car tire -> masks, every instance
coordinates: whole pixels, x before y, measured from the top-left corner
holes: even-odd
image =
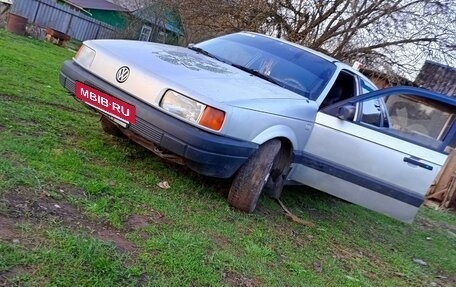
[[[280,198],[289,172],[292,158],[292,151],[291,146],[282,143],[282,147],[274,162],[270,172],[270,175],[266,184],[263,190],[264,194],[272,198],[276,199]]]
[[[117,126],[106,117],[105,116],[101,116],[100,120],[103,131],[107,133],[108,134],[118,137],[121,137],[123,134]]]
[[[258,149],[239,170],[236,175],[231,186],[228,196],[228,201],[230,205],[237,209],[248,213],[253,212],[256,207],[258,200],[265,185],[269,178],[274,164],[277,160],[282,145],[280,139],[273,139],[261,145]]]

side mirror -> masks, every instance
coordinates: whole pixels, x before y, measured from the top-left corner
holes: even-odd
[[[344,120],[352,121],[353,120],[355,116],[356,108],[354,105],[347,104],[342,106],[341,106],[338,111],[337,116],[339,119]]]

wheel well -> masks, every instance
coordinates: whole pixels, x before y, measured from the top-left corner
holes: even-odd
[[[284,137],[280,137],[278,138],[281,142],[281,146],[280,153],[276,167],[277,171],[281,173],[287,169],[291,163],[292,159],[293,152],[293,148],[292,144],[290,140]]]
[[[293,150],[293,147],[291,142],[288,138],[282,137],[277,138],[280,140],[282,145],[282,149],[286,151],[291,154]]]

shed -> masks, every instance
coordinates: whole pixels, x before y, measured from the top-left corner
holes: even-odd
[[[415,84],[421,87],[454,97],[456,97],[456,68],[450,66],[427,60],[424,64],[422,68],[415,81]]]

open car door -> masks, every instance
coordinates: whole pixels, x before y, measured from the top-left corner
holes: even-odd
[[[421,204],[428,189],[447,158],[448,147],[454,147],[456,130],[455,118],[456,106],[456,99],[421,89],[409,87],[396,87],[373,92],[331,105],[318,112],[313,130],[302,154],[296,155],[295,160],[296,165],[289,176],[289,180],[297,181],[346,200],[406,222],[412,222]]]

